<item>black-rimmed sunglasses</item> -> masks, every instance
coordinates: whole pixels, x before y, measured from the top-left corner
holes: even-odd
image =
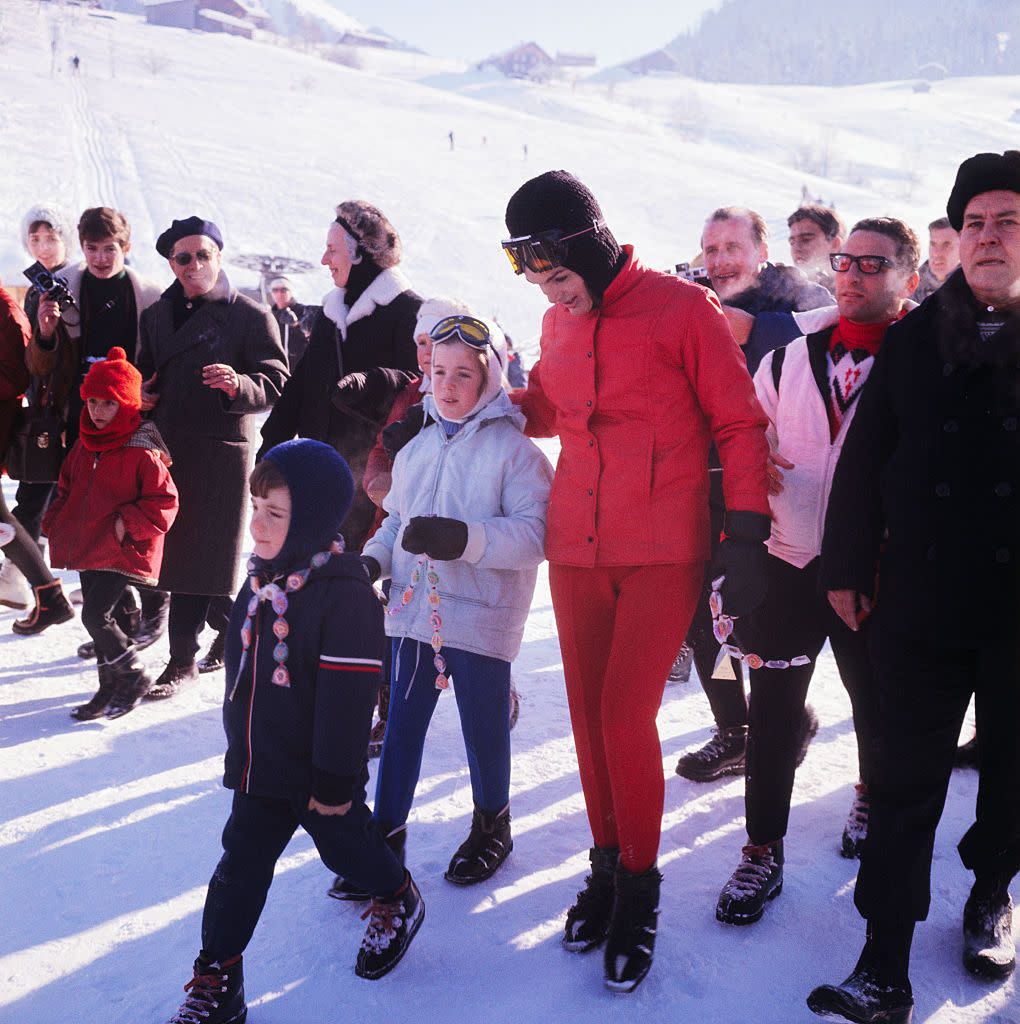
[[[213,258],[213,252],[201,249],[193,253],[183,252],[169,256],[169,260],[181,268],[189,265],[193,259],[209,265]]]
[[[596,232],[604,227],[604,221],[596,220],[582,230],[567,234],[558,229],[553,229],[504,240],[501,244],[516,275],[522,274],[526,268],[536,273],[542,273],[561,266],[569,248],[565,243],[573,239],[592,232]]]
[[[830,254],[830,263],[832,270],[838,273],[846,273],[856,263],[860,272],[866,275],[875,275],[888,268],[893,268],[896,264],[887,258],[879,255],[864,255],[856,256],[843,252]]]

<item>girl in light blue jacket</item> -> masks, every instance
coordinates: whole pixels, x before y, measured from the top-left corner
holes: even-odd
[[[369,571],[392,579],[385,631],[393,640],[391,704],[377,782],[375,815],[392,846],[402,855],[406,823],[419,775],[426,732],[441,691],[453,684],[467,753],[474,805],[471,833],[452,858],[445,877],[458,885],[474,884],[492,876],[512,848],[509,807],[510,745],[508,713],[511,661],[518,653],[543,551],[546,509],[553,471],[547,459],[524,434],[524,419],[509,400],[502,382],[507,359],[503,334],[493,323],[460,314],[443,319],[432,329],[432,394],[425,397],[425,427],[398,453],[393,468],[393,485],[383,505],[388,516],[363,551]]]

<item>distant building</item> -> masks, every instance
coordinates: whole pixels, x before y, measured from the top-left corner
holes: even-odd
[[[943,80],[949,77],[949,73],[947,69],[944,65],[934,62],[929,62],[917,68],[916,75],[920,78],[929,81],[938,81]]]
[[[338,45],[357,46],[373,48],[391,48],[394,42],[388,37],[367,32],[347,30],[338,40]]]
[[[636,75],[645,75],[656,72],[679,73],[679,64],[675,57],[665,49],[658,49],[624,64],[624,68]]]
[[[552,76],[556,69],[556,62],[536,43],[528,42],[505,52],[488,58],[477,65],[479,71],[488,67],[495,67],[508,77],[522,79],[543,80]]]
[[[561,52],[557,52],[555,63],[560,67],[595,67],[597,63],[596,55],[592,54]]]
[[[269,23],[269,14],[258,0],[142,0],[145,6],[146,21],[151,24],[231,34],[252,38],[256,29],[265,28]]]

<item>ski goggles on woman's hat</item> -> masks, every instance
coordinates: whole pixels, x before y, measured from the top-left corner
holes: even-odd
[[[567,241],[592,232],[596,232],[605,226],[603,220],[595,220],[587,228],[566,235],[559,229],[548,230],[504,240],[501,244],[516,275],[522,274],[526,268],[536,273],[543,273],[562,265],[568,250]]]
[[[492,343],[490,330],[485,322],[473,316],[459,314],[446,317],[438,322],[431,330],[430,337],[434,343],[458,340],[473,348],[481,350],[489,347],[502,368],[503,362]]]

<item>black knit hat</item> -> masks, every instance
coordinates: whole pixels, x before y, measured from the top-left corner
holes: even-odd
[[[601,209],[593,194],[580,180],[565,170],[554,170],[535,177],[524,183],[509,200],[506,211],[506,226],[512,238],[558,228],[565,234],[581,231],[603,217]],[[589,232],[567,242],[567,255],[562,265],[581,276],[596,299],[600,299],[622,264],[622,249],[608,228],[604,226],[596,232]]]
[[[1020,193],[1020,151],[1008,150],[1002,154],[994,153],[980,153],[966,160],[960,165],[954,185],[947,204],[947,214],[951,225],[957,232],[962,229],[965,209],[969,202],[976,196],[988,191],[1005,190]]]

